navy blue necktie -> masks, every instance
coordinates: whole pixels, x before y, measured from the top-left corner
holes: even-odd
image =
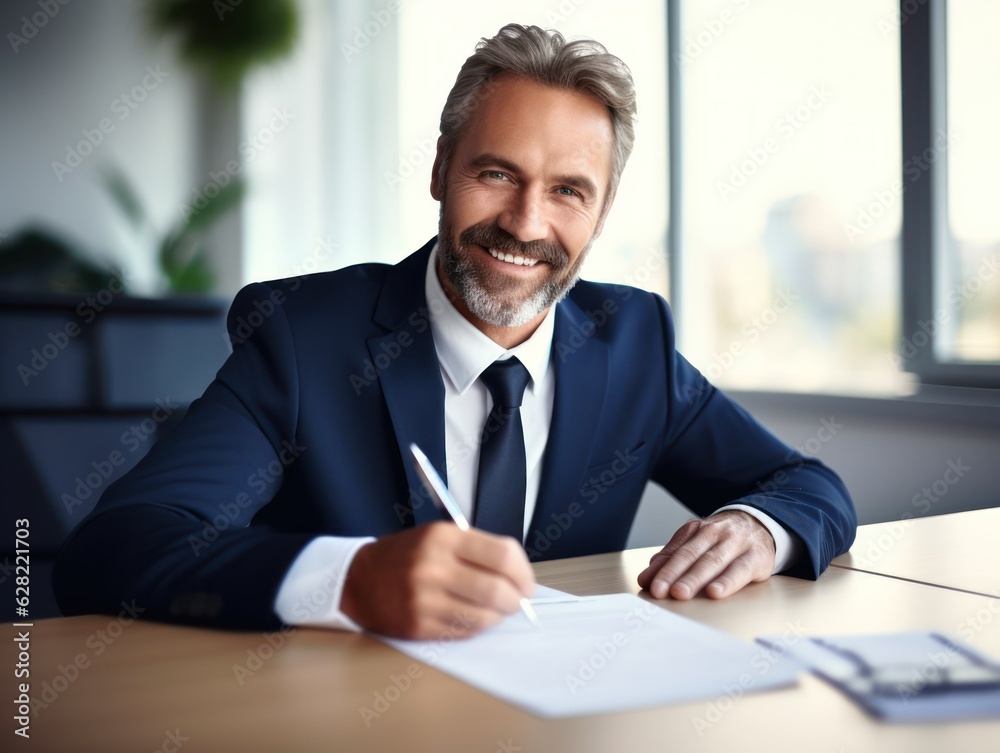
[[[529,373],[517,358],[513,357],[503,361],[496,361],[484,371],[480,377],[493,397],[493,407],[489,413],[483,430],[474,518],[475,527],[502,535],[511,535],[519,541],[523,541],[524,510],[526,487],[526,464],[524,439],[520,410],[523,394],[530,377]]]

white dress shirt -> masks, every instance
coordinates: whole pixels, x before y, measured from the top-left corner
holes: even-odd
[[[517,356],[532,377],[525,390],[520,410],[526,455],[526,491],[522,543],[527,533],[535,507],[542,474],[542,464],[554,403],[555,377],[549,363],[554,326],[555,306],[551,307],[540,325],[524,343],[507,350],[490,339],[463,316],[447,298],[435,270],[436,247],[432,252],[425,283],[431,327],[445,385],[445,427],[447,484],[453,496],[469,520],[474,520],[474,503],[476,494],[481,436],[494,400],[479,376],[495,361]]]
[[[473,520],[481,433],[492,404],[491,395],[479,377],[492,362],[517,356],[531,376],[520,408],[526,454],[526,493],[523,538],[526,534],[535,509],[554,402],[555,376],[549,362],[554,326],[555,306],[551,307],[539,327],[525,342],[507,351],[471,324],[447,298],[436,273],[436,245],[430,256],[425,278],[425,289],[433,336],[445,387],[446,476],[449,489],[468,519]],[[275,613],[284,623],[358,630],[358,626],[339,610],[345,576],[358,549],[375,538],[319,536],[307,545],[292,564],[282,582],[275,601]],[[734,504],[719,509],[740,509],[757,518],[772,534],[776,545],[774,574],[785,569],[798,557],[799,541],[771,517],[748,505]]]

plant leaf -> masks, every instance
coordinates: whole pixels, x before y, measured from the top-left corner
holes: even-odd
[[[183,266],[187,259],[193,255],[191,250],[194,245],[194,240],[189,235],[172,231],[165,236],[161,242],[159,253],[159,263],[162,271],[169,277],[178,269]]]
[[[146,223],[146,216],[140,200],[122,171],[115,167],[110,167],[103,170],[103,180],[106,188],[132,226],[138,230]]]
[[[172,291],[176,293],[201,293],[211,289],[214,279],[212,272],[208,266],[204,256],[199,254],[191,259],[170,277]]]
[[[190,214],[173,230],[179,235],[188,235],[208,227],[226,212],[238,204],[245,194],[245,182],[235,176],[230,183],[222,187],[214,197],[205,196],[204,205],[200,208],[192,206]]]

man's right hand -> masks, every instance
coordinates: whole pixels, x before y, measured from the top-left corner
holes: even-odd
[[[437,522],[383,537],[358,549],[348,571],[340,607],[341,611],[365,629],[395,637],[432,640],[446,633],[466,637],[493,625],[519,608],[519,599],[533,595],[535,582],[532,569],[521,545],[514,539],[477,530],[462,531],[451,523]],[[455,625],[461,626],[461,632],[456,634]]]

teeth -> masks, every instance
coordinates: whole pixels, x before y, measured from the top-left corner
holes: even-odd
[[[499,260],[521,266],[533,267],[537,264],[538,260],[524,257],[519,255],[516,256],[512,254],[504,252],[499,252],[491,248],[487,249],[492,256]]]

